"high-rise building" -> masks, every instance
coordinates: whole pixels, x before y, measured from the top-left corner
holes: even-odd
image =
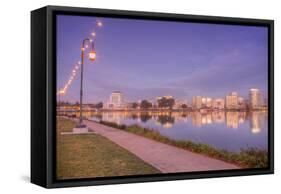
[[[259,89],[250,89],[249,97],[250,101],[250,108],[253,109],[257,109],[261,107],[261,94]]]
[[[106,108],[115,109],[123,108],[124,106],[124,98],[122,93],[118,91],[113,92],[110,96],[109,101],[107,104]]]
[[[176,98],[175,103],[173,107],[175,109],[181,109],[183,105],[186,105],[187,107],[187,101],[185,100],[181,100],[177,99]]]
[[[212,98],[208,97],[202,97],[201,100],[201,108],[212,108]]]
[[[230,94],[226,96],[226,109],[238,109],[238,94],[235,92],[231,92]]]
[[[239,109],[246,109],[246,102],[244,98],[242,97],[238,97],[238,105]]]
[[[202,106],[202,97],[200,96],[193,96],[192,101],[192,108],[195,109],[200,109]]]
[[[202,97],[201,100],[201,106],[202,108],[206,108],[207,98],[206,97]]]
[[[214,99],[212,102],[212,108],[217,109],[224,109],[225,107],[225,100],[222,98],[217,98],[219,99]]]
[[[170,95],[165,95],[167,96],[162,96],[167,99],[172,99],[174,97]]]
[[[212,103],[213,99],[208,97],[206,99],[206,108],[212,108]]]

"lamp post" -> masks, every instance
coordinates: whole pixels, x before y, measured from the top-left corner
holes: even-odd
[[[82,114],[83,112],[82,108],[83,109],[82,105],[83,101],[83,73],[84,57],[85,47],[87,43],[91,46],[89,54],[89,59],[93,61],[95,60],[96,56],[96,54],[94,50],[94,44],[93,40],[87,38],[83,40],[81,50],[81,71],[80,88],[80,115],[78,125],[77,124],[76,128],[86,128],[86,126],[83,122],[83,118]]]

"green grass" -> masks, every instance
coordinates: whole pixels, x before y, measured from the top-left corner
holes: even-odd
[[[174,140],[162,135],[157,131],[153,129],[147,128],[142,127],[138,125],[130,125],[128,126],[123,124],[119,125],[115,123],[103,121],[100,121],[100,123],[109,126],[130,132],[139,135],[158,141],[164,143],[185,149],[193,152],[198,153],[217,159],[232,163],[237,165],[243,168],[264,168],[268,167],[268,152],[265,150],[261,150],[257,148],[250,148],[243,150],[239,152],[230,152],[226,150],[221,149],[217,149],[207,144],[195,143],[191,141],[184,141]]]
[[[57,118],[57,178],[60,179],[87,178],[111,176],[137,175],[161,173],[156,169],[121,147],[107,139],[97,134],[89,134],[61,135],[60,132],[70,132],[75,125],[75,122],[62,118]]]

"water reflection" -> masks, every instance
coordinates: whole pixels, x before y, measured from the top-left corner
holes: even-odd
[[[260,133],[261,129],[261,117],[259,113],[257,112],[251,112],[251,116],[250,119],[251,117],[250,127],[252,131],[252,133],[257,134],[255,133]]]
[[[244,112],[232,111],[211,111],[203,113],[199,111],[181,112],[152,112],[114,111],[110,111],[108,112],[83,112],[83,117],[90,118],[97,120],[102,120],[112,122],[119,124],[125,123],[122,121],[129,119],[144,123],[148,122],[150,120],[154,121],[158,125],[162,125],[163,127],[170,128],[176,123],[181,122],[188,122],[189,119],[191,119],[192,125],[196,127],[200,127],[204,125],[215,124],[221,124],[226,123],[227,128],[231,128],[236,129],[247,120],[249,120],[250,128],[253,134],[261,132],[261,127],[262,119],[267,120],[267,112],[261,111]],[[80,112],[59,112],[61,114],[69,116],[78,117]]]
[[[267,129],[268,117],[266,111],[251,111],[253,112],[241,111],[195,111],[178,112],[168,111],[155,112],[149,111],[110,111],[106,112],[84,112],[83,116],[93,120],[102,120],[112,122],[119,124],[128,124],[126,125],[137,124],[146,127],[152,128],[159,131],[163,135],[167,136],[174,139],[185,140],[191,140],[197,142],[210,144],[216,147],[236,151],[242,148],[257,147],[267,149]],[[58,114],[66,115],[75,117],[79,117],[79,112],[59,112]]]

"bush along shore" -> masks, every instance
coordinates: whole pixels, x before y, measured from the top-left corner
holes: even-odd
[[[105,125],[136,134],[145,137],[167,144],[182,148],[192,152],[201,154],[217,159],[232,163],[237,165],[243,168],[264,168],[268,167],[268,153],[266,150],[262,150],[257,148],[251,148],[243,149],[239,152],[232,152],[222,149],[218,149],[206,144],[196,143],[190,141],[174,140],[162,135],[157,131],[153,129],[149,128],[145,128],[136,124],[132,125],[118,124],[111,122],[103,121],[99,121],[99,123]]]

